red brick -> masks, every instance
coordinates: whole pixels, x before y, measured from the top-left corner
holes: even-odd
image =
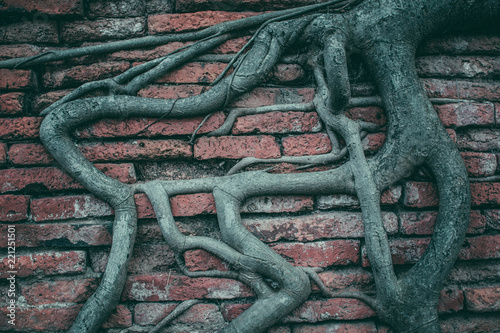
[[[333,240],[331,241],[320,241],[312,243],[285,243],[273,245],[270,247],[279,254],[286,258],[288,261],[297,266],[316,267],[328,267],[334,265],[344,265],[355,264],[359,262],[360,245],[359,241],[351,240]]]
[[[194,157],[201,160],[215,158],[238,159],[250,156],[258,158],[275,158],[280,157],[280,150],[276,142],[274,137],[268,136],[247,136],[243,137],[224,136],[220,137],[203,137],[198,140],[194,147]]]
[[[55,167],[39,167],[41,168],[19,169],[6,169],[0,170],[0,184],[2,184],[0,192],[18,191],[35,186],[40,188],[40,190],[47,190],[51,191],[69,189],[80,189],[84,187],[65,172]],[[110,177],[114,178],[126,183],[132,183],[136,181],[135,172],[132,164],[125,163],[116,165],[110,164],[95,164],[96,167]]]
[[[494,183],[472,182],[470,185],[471,189],[471,193],[472,205],[476,206],[489,204],[498,205],[500,204],[500,183]]]
[[[446,313],[457,312],[463,309],[464,305],[464,291],[457,289],[446,289],[441,291],[438,306],[438,313]]]
[[[37,12],[52,15],[56,15],[83,14],[82,0],[68,0],[60,1],[62,0],[42,1],[18,0],[4,0],[3,3],[4,7],[0,9],[0,10],[14,10],[18,9],[23,11],[32,12]]]
[[[417,58],[416,63],[417,72],[422,76],[429,77],[454,77],[461,78],[488,77],[497,73],[500,69],[500,62],[498,58],[486,56],[446,56],[441,55],[437,56],[425,56]]]
[[[327,323],[329,324],[311,325],[302,325],[298,326],[294,329],[294,333],[375,333],[380,332],[377,327],[374,323]]]
[[[240,315],[252,305],[253,304],[239,304],[241,303],[233,304],[227,303],[222,306],[222,314],[225,320],[227,321],[231,321],[238,317]]]
[[[425,79],[423,81],[425,89],[430,98],[454,98],[459,99],[482,100],[487,100],[493,102],[500,101],[500,83],[480,82],[461,81],[453,80]]]
[[[408,207],[424,208],[425,207],[434,207],[439,204],[438,193],[436,185],[432,183],[424,182],[407,182],[405,186],[404,195],[404,205]]]
[[[217,11],[205,11],[201,12],[180,14],[171,14],[153,15],[148,17],[148,30],[150,34],[165,33],[177,33],[183,31],[195,30],[209,27],[213,25],[227,21],[230,21],[246,17],[257,15],[259,13],[244,12],[246,13],[240,13]]]
[[[43,118],[39,117],[23,117],[21,118],[0,118],[0,138],[13,140],[20,139],[33,139],[39,137],[39,130],[41,122]]]
[[[336,194],[332,195],[325,195],[317,197],[317,204],[319,209],[327,209],[343,207],[359,207],[359,203],[358,199],[354,196],[343,194]],[[381,204],[390,205],[397,203],[401,197],[402,187],[400,186],[393,186],[381,193]]]
[[[312,197],[304,196],[267,196],[265,197],[256,197],[246,200],[242,206],[241,211],[243,213],[270,213],[291,212],[295,212],[313,209],[313,201]]]
[[[167,74],[161,78],[156,80],[157,83],[186,84],[191,84],[196,83],[207,84],[213,82],[222,72],[226,68],[227,64],[216,62],[194,62],[186,64],[186,65]]]
[[[433,233],[435,224],[437,217],[437,212],[406,212],[400,214],[400,226],[401,228],[400,233],[408,235],[429,235]],[[467,231],[468,234],[480,234],[484,232],[486,225],[486,217],[479,211],[472,210],[470,216],[469,225]]]
[[[466,303],[467,309],[471,311],[477,312],[500,311],[500,286],[492,286],[494,287],[476,288],[466,288],[465,291]]]
[[[56,102],[56,101],[70,93],[73,89],[68,89],[64,90],[52,91],[42,94],[36,96],[33,102],[33,106],[32,106],[34,111],[39,113],[49,106]]]
[[[28,218],[28,209],[30,198],[29,196],[15,195],[0,195],[0,207],[2,207],[2,210],[0,210],[0,221],[5,222],[11,222],[24,220]]]
[[[497,167],[497,159],[495,154],[482,153],[468,152],[462,152],[461,154],[464,161],[466,167],[470,176],[475,177],[480,177],[491,176],[495,174]]]
[[[47,252],[40,252],[27,255],[17,255],[15,267],[18,277],[25,277],[34,275],[41,276],[82,273],[86,271],[86,253],[83,251],[49,251]],[[11,270],[8,264],[7,256],[5,257],[0,264],[0,277],[5,278],[9,276],[7,272]]]
[[[290,136],[282,139],[283,151],[283,155],[294,156],[314,155],[325,154],[330,152],[332,148],[331,143],[329,139],[327,134],[321,133],[315,134],[307,134],[295,136]]]
[[[486,235],[472,238],[466,238],[459,255],[459,258],[463,260],[486,259],[493,259],[500,258],[500,235]]]
[[[352,108],[347,110],[346,116],[354,120],[360,120],[376,124],[380,126],[384,126],[387,122],[383,109],[380,107],[369,106],[371,107],[358,107]]]
[[[170,198],[170,203],[173,216],[192,216],[204,214],[216,214],[215,206],[215,202],[211,193],[199,193],[197,194],[191,194],[174,196]],[[138,194],[135,196],[139,218],[152,218],[156,217],[151,204],[146,195],[142,194]]]
[[[240,108],[249,107],[255,107],[279,104],[302,103],[307,103],[312,101],[315,95],[315,90],[312,88],[256,88],[248,93],[244,94],[233,102],[231,106]]]
[[[416,263],[420,258],[424,252],[428,245],[430,239],[427,238],[423,239],[396,239],[390,241],[390,249],[391,251],[393,264],[405,264]],[[367,255],[366,247],[362,247],[362,266],[366,267],[370,265]]]
[[[212,270],[227,271],[230,266],[217,257],[203,250],[191,250],[184,253],[184,257],[185,263],[187,268],[191,271],[205,271]]]
[[[22,113],[24,107],[24,103],[25,93],[12,92],[14,93],[9,93],[0,95],[0,115],[17,115]]]
[[[237,118],[232,131],[233,134],[264,133],[291,133],[316,132],[320,130],[322,126],[316,113],[314,112],[271,112],[269,113],[245,116]]]
[[[351,299],[336,298],[335,299],[312,301],[307,301],[284,319],[284,322],[295,322],[293,323],[304,322],[313,323],[322,321],[333,320],[357,320],[372,317],[375,315],[374,311],[367,305],[359,300]]]
[[[27,19],[22,22],[20,22],[0,27],[0,33],[2,36],[2,43],[8,43],[59,43],[59,38],[57,22],[46,19],[36,19],[36,15],[32,20]]]
[[[64,22],[61,27],[61,36],[64,41],[76,42],[89,41],[94,41],[114,39],[120,39],[131,38],[141,36],[144,34],[146,25],[142,17],[136,18],[126,18],[120,19],[116,18],[108,19],[103,19],[92,21],[82,21]]]
[[[373,276],[368,272],[360,268],[351,268],[341,269],[337,268],[334,270],[323,272],[318,274],[322,281],[325,285],[329,289],[333,291],[342,291],[348,289],[353,290],[368,290],[374,287],[374,283]],[[319,291],[318,287],[313,283],[312,289],[315,291]]]
[[[7,90],[21,90],[29,88],[31,86],[34,79],[34,76],[31,71],[23,70],[18,70],[0,69],[0,89]]]
[[[7,145],[4,143],[0,143],[0,165],[5,164],[7,161]]]
[[[76,224],[71,224],[22,224],[16,225],[16,234],[18,235],[16,242],[16,247],[75,247],[94,246],[111,245],[112,237],[112,227],[111,223],[103,224]],[[5,231],[7,226],[1,225],[0,230],[5,226]],[[3,239],[0,243],[2,245]]]
[[[300,65],[294,64],[277,64],[273,70],[271,74],[272,80],[276,81],[282,84],[291,84],[299,82],[304,78],[305,74],[304,70]]]
[[[137,137],[144,136],[148,137],[153,136],[191,135],[199,125],[203,121],[204,117],[196,117],[185,119],[163,119],[158,121],[156,119],[143,119],[145,118],[121,120],[113,119],[105,119],[91,125],[86,128],[78,130],[76,135],[83,138],[94,137],[103,137],[107,138],[122,137]],[[198,131],[199,134],[207,133],[217,129],[223,124],[225,117],[224,113],[218,112],[209,118]],[[157,122],[152,125],[143,131],[144,129],[155,121]]]
[[[20,143],[11,145],[8,152],[10,161],[16,165],[26,165],[49,164],[55,161],[47,150],[42,144],[32,143]]]
[[[494,229],[496,230],[500,230],[500,210],[485,210],[484,213],[486,217],[486,221],[488,228]]]
[[[113,311],[106,321],[103,323],[102,328],[126,328],[132,326],[132,314],[130,310],[126,306],[122,305],[118,305]]]
[[[381,149],[385,141],[386,137],[385,133],[370,133],[362,140],[363,148],[365,151],[372,152],[379,151],[377,150]]]
[[[496,314],[491,314],[490,316],[484,315],[477,317],[470,315],[453,317],[442,320],[440,322],[441,329],[443,333],[472,332],[498,332],[500,329],[500,317]]]
[[[137,0],[130,0],[126,1],[122,0],[114,1],[103,1],[93,0],[88,2],[88,10],[87,14],[90,18],[103,17],[126,17],[143,16],[145,13],[145,5],[143,1]]]
[[[487,54],[492,53],[497,54],[499,50],[499,45],[500,45],[498,36],[474,35],[460,35],[458,36],[449,36],[434,38],[427,41],[420,46],[420,52],[427,54],[469,54],[474,53]]]
[[[134,323],[142,326],[147,325],[155,325],[157,324],[177,307],[177,304],[167,303],[138,303],[134,308]]]
[[[496,150],[500,149],[500,131],[495,129],[472,129],[460,134],[457,140],[457,144],[459,148],[464,149],[479,151],[485,151]]]
[[[106,142],[102,143],[81,145],[81,151],[88,160],[93,161],[109,161],[138,160],[152,160],[164,158],[188,158],[192,156],[192,149],[188,142],[180,140],[138,140],[131,142]]]
[[[204,91],[204,87],[200,85],[185,85],[175,86],[151,85],[143,89],[138,92],[138,96],[143,97],[162,99],[173,99],[184,98],[197,95]]]
[[[82,306],[83,305],[72,305],[68,307],[62,307],[58,306],[54,308],[47,307],[39,308],[16,308],[16,325],[22,332],[31,331],[69,330],[76,318]],[[8,324],[7,320],[2,320],[0,323],[0,330],[11,331],[12,333],[12,325]],[[1,312],[1,316],[5,318],[7,313],[6,307],[2,307]]]
[[[123,300],[149,301],[148,302],[197,299],[201,298],[214,299],[230,299],[242,297],[250,297],[252,294],[248,287],[239,282],[233,280],[209,278],[190,278],[180,275],[162,273],[151,275],[141,275],[129,276],[126,283],[125,289],[122,295]]]
[[[224,319],[217,305],[213,304],[197,304],[182,314],[177,320],[177,322],[189,325],[193,325],[200,324],[209,326],[213,326],[218,325],[220,330],[225,323]]]
[[[38,46],[27,44],[14,44],[10,45],[2,45],[2,48],[0,50],[0,59],[8,59],[34,56],[38,54],[42,53],[42,49]]]
[[[249,230],[263,241],[268,242],[274,242],[282,240],[311,241],[326,238],[359,238],[364,237],[364,231],[361,213],[353,212],[332,212],[328,213],[318,213],[310,215],[291,217],[272,217],[253,219],[244,219],[244,222]],[[393,233],[397,232],[398,225],[397,216],[393,213],[382,213],[386,229],[388,233]]]
[[[21,294],[25,297],[26,301],[29,305],[42,305],[56,303],[80,303],[85,302],[90,295],[97,289],[98,283],[97,279],[74,279],[70,280],[48,281],[37,282],[28,285],[24,284],[21,285]]]
[[[451,127],[458,126],[457,127],[473,125],[490,125],[495,123],[494,106],[490,103],[476,103],[467,102],[463,103],[459,103],[440,105],[435,106],[441,121],[445,127],[453,126]]]
[[[43,84],[46,88],[50,88],[75,87],[87,82],[99,80],[115,76],[124,72],[129,68],[129,62],[101,62],[89,65],[79,65],[67,68],[53,67],[48,68],[42,78]]]
[[[447,127],[446,131],[449,135],[455,144],[457,143],[457,135],[455,130],[448,128]]]
[[[104,202],[90,195],[76,195],[74,196],[69,196],[45,198],[32,200],[31,205],[31,211],[33,220],[38,222],[39,221],[54,220],[74,218],[95,217],[107,216],[112,215],[112,208]]]

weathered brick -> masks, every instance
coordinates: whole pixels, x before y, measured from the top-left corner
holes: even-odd
[[[52,91],[42,94],[36,96],[32,104],[32,107],[35,112],[39,113],[49,106],[56,102],[56,101],[70,93],[73,89],[65,89],[67,90],[62,90]]]
[[[90,18],[105,17],[112,17],[116,18],[131,17],[140,16],[144,15],[145,11],[145,2],[142,0],[137,0],[127,1],[123,0],[113,1],[108,0],[102,1],[92,0],[88,2],[88,10],[87,14]]]
[[[229,265],[217,257],[203,250],[191,250],[184,253],[184,258],[186,266],[190,271],[204,271],[213,270],[226,271],[229,269]]]
[[[176,308],[177,304],[169,303],[138,303],[134,308],[134,323],[142,326],[147,325],[156,325]]]
[[[170,1],[156,0],[146,0],[146,5],[147,13],[151,14],[164,13],[173,13],[175,4],[174,3]]]
[[[466,238],[459,255],[459,258],[463,260],[484,259],[491,259],[500,258],[500,235],[485,235],[476,237]]]
[[[316,113],[312,112],[271,112],[269,113],[245,116],[237,118],[232,130],[232,134],[269,133],[273,134],[278,133],[291,133],[316,132],[320,130],[322,126]]]
[[[471,201],[473,206],[488,205],[486,204],[499,205],[500,203],[500,183],[493,183],[475,182],[470,183],[471,191]]]
[[[38,46],[27,44],[13,44],[11,45],[2,45],[0,52],[0,59],[5,60],[3,59],[8,59],[26,57],[30,57],[42,53],[42,49]]]
[[[4,0],[3,3],[4,7],[0,8],[0,13],[3,9],[5,11],[19,10],[29,12],[37,12],[52,15],[79,15],[83,14],[82,0],[68,0],[60,1],[62,0],[41,1],[19,0]]]
[[[500,101],[500,83],[480,82],[476,82],[452,80],[424,79],[423,81],[425,90],[430,98],[454,98],[459,99],[482,100],[487,100],[491,102],[496,102]]]
[[[327,288],[333,291],[341,291],[346,289],[346,288],[358,290],[368,290],[374,287],[374,280],[372,274],[360,268],[349,268],[341,269],[336,266],[335,270],[327,271],[318,274],[320,278]],[[319,291],[318,287],[313,283],[312,289],[315,291]]]
[[[40,168],[20,169],[6,169],[0,170],[0,192],[18,191],[28,189],[34,190],[34,187],[40,190],[47,190],[51,191],[67,189],[80,189],[84,187],[80,184],[64,171],[54,167],[38,167]],[[96,167],[110,177],[114,178],[126,183],[133,183],[136,179],[135,172],[132,164],[125,163],[116,165],[110,164],[95,164]]]
[[[426,182],[407,182],[405,186],[404,193],[404,205],[408,207],[424,208],[425,207],[434,207],[438,205],[439,201],[437,188],[435,184]]]
[[[87,82],[99,80],[115,76],[124,72],[129,68],[129,63],[125,62],[102,62],[89,65],[79,65],[66,68],[61,68],[60,66],[48,68],[42,78],[43,84],[46,88],[50,88],[75,87]]]
[[[240,13],[217,11],[205,11],[200,12],[181,14],[171,14],[153,15],[148,17],[148,30],[150,34],[165,33],[174,33],[185,31],[195,30],[209,27],[216,24],[246,17],[257,15],[257,13],[246,12],[244,13]]]
[[[458,316],[444,319],[440,321],[441,330],[444,333],[471,332],[498,332],[500,329],[500,318],[497,314],[493,314],[489,316],[485,315],[479,316],[481,317],[471,315],[463,316]]]
[[[4,143],[0,143],[0,165],[5,164],[7,161],[7,145]]]
[[[36,15],[33,20],[26,19],[22,22],[15,23],[8,25],[4,25],[0,27],[0,34],[2,37],[2,42],[13,43],[59,43],[59,38],[57,22],[48,20],[47,17],[41,20],[36,18]]]
[[[307,134],[287,137],[282,139],[283,154],[289,156],[295,156],[314,155],[325,154],[331,151],[332,147],[329,139],[327,134],[321,133],[315,134]]]
[[[98,284],[98,280],[94,278],[87,279],[75,279],[69,280],[47,281],[37,282],[30,284],[21,284],[21,294],[25,297],[26,301],[29,305],[42,305],[56,303],[83,303],[97,288]]]
[[[311,102],[315,95],[315,90],[312,88],[256,88],[238,98],[230,105],[233,107],[239,107],[243,108],[248,107],[255,107],[279,104],[302,103]]]
[[[423,43],[419,48],[419,53],[426,54],[470,54],[474,53],[487,54],[491,53],[496,54],[500,51],[500,44],[498,36],[478,35],[472,35],[445,36],[441,37],[433,38]]]
[[[112,312],[108,318],[101,327],[104,328],[126,328],[132,326],[132,314],[130,310],[124,305],[119,304]]]
[[[500,210],[486,210],[485,209],[484,214],[486,218],[486,223],[488,227],[489,228],[497,230],[500,230]]]
[[[478,151],[485,151],[496,150],[500,149],[500,131],[495,129],[471,129],[459,134],[457,141],[458,148],[467,149]]]
[[[429,235],[433,233],[435,224],[437,217],[437,212],[406,212],[400,214],[400,233],[408,235]],[[472,210],[470,216],[469,225],[467,231],[468,234],[480,234],[484,232],[486,225],[486,218],[480,211]]]
[[[491,176],[495,174],[497,167],[497,159],[495,155],[486,153],[466,152],[462,152],[461,154],[468,172],[470,176],[475,177],[482,177]]]
[[[465,291],[466,303],[467,309],[471,311],[477,312],[500,311],[500,287],[496,286],[491,287],[479,288],[466,288]]]
[[[305,74],[304,70],[300,65],[294,64],[277,64],[274,68],[272,73],[270,74],[271,80],[283,84],[295,84],[299,82],[304,78]]]
[[[423,239],[397,239],[389,241],[393,264],[405,264],[416,263],[422,255],[427,247],[430,239],[427,238]],[[366,267],[370,265],[367,255],[366,247],[364,245],[362,251],[362,266]]]
[[[328,267],[334,265],[344,265],[355,264],[359,262],[360,245],[359,241],[353,240],[333,240],[331,241],[320,241],[312,243],[285,243],[273,245],[270,247],[279,254],[285,257],[288,261],[297,266],[316,267]]]
[[[137,171],[141,176],[141,181],[164,180],[177,180],[201,178],[223,176],[227,171],[214,161],[197,161],[169,160],[167,161],[148,162],[137,164]]]
[[[184,300],[204,298],[211,299],[229,299],[252,296],[252,294],[248,287],[237,281],[224,279],[204,278],[189,278],[181,275],[161,273],[152,275],[137,275],[128,277],[122,297],[123,300],[130,300],[154,302],[159,301]]]
[[[47,252],[39,252],[28,255],[16,255],[16,267],[18,277],[23,277],[35,275],[42,276],[82,273],[86,270],[86,253],[83,251],[49,251]],[[7,272],[11,270],[8,263],[7,257],[5,257],[0,264],[0,277],[3,278],[10,276]]]
[[[0,118],[0,139],[9,139],[13,140],[18,139],[31,139],[38,138],[40,125],[43,118],[39,117],[24,117],[20,118]]]
[[[486,77],[497,74],[500,70],[500,61],[497,57],[481,56],[446,56],[440,55],[438,56],[425,56],[417,58],[416,63],[417,72],[424,77],[442,77],[463,78]]]
[[[351,299],[336,298],[336,299],[321,300],[315,301],[307,301],[284,319],[284,322],[291,322],[295,323],[304,322],[312,323],[330,320],[357,320],[372,317],[375,315],[374,311],[367,305],[359,300]]]
[[[0,95],[0,115],[17,115],[22,113],[24,106],[25,93],[14,92]]]
[[[317,204],[319,209],[329,209],[343,207],[359,207],[359,203],[358,199],[354,196],[343,194],[336,194],[332,195],[323,195],[317,197]],[[402,186],[393,186],[381,193],[381,204],[390,205],[397,203],[401,197],[402,193]]]
[[[346,116],[354,120],[360,120],[376,124],[380,126],[384,126],[387,122],[383,109],[380,107],[369,106],[371,107],[358,107],[347,109]]]
[[[361,213],[353,212],[331,212],[329,213],[317,213],[312,215],[308,215],[293,217],[271,217],[252,219],[243,219],[244,223],[249,230],[263,241],[268,242],[274,242],[282,240],[311,241],[326,238],[359,238],[364,237],[364,231]],[[397,232],[398,225],[397,216],[393,213],[384,213],[382,215],[387,233],[393,233]]]
[[[294,333],[375,333],[380,332],[375,324],[370,322],[371,323],[333,323],[314,325],[301,325],[294,328]]]
[[[372,152],[379,151],[377,150],[381,149],[385,141],[386,137],[385,133],[370,133],[362,140],[363,148],[365,151]]]
[[[12,222],[24,220],[28,218],[28,210],[30,198],[29,196],[15,195],[0,195],[0,207],[3,207],[0,211],[0,221],[5,222]]]
[[[111,161],[134,160],[152,160],[164,158],[184,158],[192,156],[192,149],[188,142],[180,140],[138,140],[131,142],[111,142],[84,144],[80,146],[82,152],[87,159],[91,161]]]
[[[72,325],[81,309],[82,305],[72,305],[68,307],[58,307],[24,308],[16,308],[16,327],[21,331],[31,331],[68,330]],[[0,330],[12,331],[12,325],[8,324],[7,320],[0,321]],[[7,311],[6,307],[2,307],[0,311],[2,317],[6,317]]]
[[[136,18],[127,18],[121,19],[117,18],[107,19],[103,19],[92,21],[83,21],[63,22],[61,28],[61,36],[64,41],[71,42],[93,41],[113,39],[123,39],[141,36],[144,34],[146,26],[144,19],[141,17]]]
[[[49,164],[55,161],[47,150],[42,144],[34,143],[20,143],[11,145],[8,152],[9,156],[9,160],[16,165],[26,165]]]
[[[448,127],[450,126],[455,127],[459,127],[473,125],[490,125],[495,123],[495,117],[493,104],[489,103],[480,103],[465,102],[461,103],[455,103],[435,106],[439,117],[444,126]]]
[[[30,87],[34,81],[34,75],[31,71],[23,70],[18,70],[0,69],[0,89],[7,90],[22,90],[26,89]]]
[[[484,284],[485,283],[497,283],[500,270],[500,264],[490,261],[482,260],[480,261],[459,261],[454,265],[446,282],[447,285],[464,285],[478,283]]]
[[[246,200],[241,207],[241,213],[268,213],[291,212],[295,212],[313,209],[313,202],[312,197],[304,196],[268,196],[264,197],[256,197]]]
[[[440,297],[438,303],[438,313],[445,313],[458,312],[464,308],[464,292],[459,289],[446,289],[441,291]]]
[[[90,195],[76,195],[74,196],[69,196],[34,199],[31,203],[31,210],[33,221],[40,221],[53,220],[74,218],[93,217],[108,216],[112,214],[112,208],[104,202]]]
[[[280,157],[280,150],[273,136],[255,136],[235,137],[231,136],[211,137],[202,137],[195,143],[194,150],[194,157],[201,160],[206,159],[217,158],[238,159],[250,156],[258,158],[273,158]]]
[[[108,119],[101,120],[83,129],[77,130],[76,135],[83,138],[94,137],[103,137],[107,138],[122,137],[147,137],[154,136],[191,135],[203,121],[204,117],[197,117],[185,119],[161,119],[163,120],[138,118],[124,120]],[[225,117],[224,113],[218,112],[211,116],[198,131],[199,134],[207,133],[217,129],[223,124]],[[145,130],[144,129],[154,122],[156,122]]]
[[[19,236],[16,241],[16,247],[77,247],[96,246],[111,245],[112,239],[112,222],[102,224],[73,223],[69,224],[22,224],[16,225],[16,232]],[[4,229],[1,224],[0,229]]]

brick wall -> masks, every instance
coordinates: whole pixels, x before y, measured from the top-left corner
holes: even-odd
[[[63,172],[39,141],[40,111],[85,82],[114,76],[135,65],[167,53],[185,44],[173,43],[144,50],[121,51],[101,56],[89,56],[38,66],[30,70],[0,70],[0,245],[3,251],[0,266],[1,330],[54,332],[68,329],[84,302],[95,290],[104,269],[111,241],[112,209]],[[137,135],[152,119],[103,120],[78,130],[75,137],[85,156],[108,175],[126,183],[158,179],[184,179],[223,175],[237,160],[247,156],[267,158],[321,154],[330,151],[331,144],[314,112],[273,113],[239,117],[230,135],[219,137],[200,137],[190,146],[189,137],[203,119],[163,120]],[[50,0],[44,1],[4,0],[0,12],[2,18],[0,59],[35,55],[47,51],[168,32],[193,30],[219,22],[253,15],[257,12],[315,3],[311,0],[271,1],[243,0],[237,5],[230,1],[179,0],[175,2],[155,0]],[[440,105],[435,108],[461,152],[471,178],[479,179],[500,174],[500,35],[474,33],[436,37],[426,42],[420,49],[416,66],[429,97],[467,99],[471,102]],[[320,277],[331,290],[373,290],[373,281],[365,251],[360,209],[356,198],[347,195],[257,197],[244,203],[244,220],[250,230],[294,265],[325,268]],[[197,298],[204,300],[175,321],[172,332],[211,332],[242,312],[253,300],[252,290],[238,282],[208,278],[190,279],[179,273],[167,244],[163,241],[150,204],[145,195],[136,195],[139,215],[138,237],[121,303],[103,326],[103,332],[118,332],[133,325],[155,325],[182,300]],[[441,295],[440,309],[443,332],[500,332],[500,182],[473,181],[470,226],[462,251]],[[435,184],[422,169],[385,192],[382,198],[384,219],[390,238],[397,272],[404,272],[423,252],[431,236],[438,207]],[[355,300],[322,298],[316,290],[308,301],[271,331],[275,333],[350,332],[388,332],[367,305]],[[232,104],[241,107],[312,101],[314,90],[309,73],[296,64],[281,64],[268,85],[261,86]],[[139,91],[139,96],[158,98],[184,97],[199,94],[224,69],[224,62],[194,62]],[[171,199],[172,209],[184,233],[217,236],[215,208],[211,194],[179,195]],[[15,225],[17,264],[17,326],[6,324],[7,276],[7,228]],[[186,253],[186,263],[191,270],[227,269],[224,263],[200,250]],[[376,106],[351,109],[348,115],[383,125],[386,121],[382,110]],[[354,96],[371,96],[377,93],[363,71],[353,83]],[[214,50],[213,54],[233,54],[245,43],[245,37],[228,42]],[[371,155],[383,145],[384,132],[368,135],[364,144]],[[217,129],[226,117],[219,111],[199,130],[201,134]],[[273,172],[295,172],[293,167],[282,163]]]

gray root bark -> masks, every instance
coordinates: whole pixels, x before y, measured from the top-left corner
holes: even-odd
[[[115,82],[126,87],[125,92],[132,94],[156,77],[226,39],[224,34],[233,33],[243,27],[265,24],[252,39],[251,49],[239,59],[232,74],[224,78],[204,94],[179,100],[159,100],[120,95],[62,102],[50,110],[42,123],[41,138],[56,160],[89,190],[112,205],[115,210],[113,245],[103,281],[97,292],[88,300],[70,332],[96,332],[118,302],[125,281],[128,262],[135,238],[136,216],[133,198],[134,192],[145,192],[153,204],[163,235],[178,259],[181,269],[189,276],[213,276],[237,279],[253,287],[258,299],[255,304],[221,331],[226,332],[264,332],[305,301],[310,292],[309,272],[292,266],[253,236],[241,223],[240,205],[246,198],[263,195],[348,193],[358,195],[361,204],[368,254],[376,284],[376,299],[351,295],[366,300],[375,310],[378,316],[397,332],[439,332],[437,305],[440,290],[457,256],[467,228],[470,205],[469,185],[465,168],[457,149],[444,129],[419,83],[414,64],[416,46],[430,33],[448,26],[492,22],[500,15],[500,2],[496,0],[420,0],[416,1],[367,0],[344,13],[296,16],[321,7],[309,7],[305,10],[291,10],[225,24],[190,34],[189,38],[206,38],[195,47],[161,58]],[[346,147],[320,160],[333,161],[348,155],[350,160],[338,168],[326,171],[295,174],[270,174],[263,172],[235,173],[256,160],[245,161],[227,177],[180,181],[164,181],[128,186],[107,177],[86,160],[72,141],[71,134],[78,126],[104,118],[124,118],[138,116],[179,118],[206,115],[226,107],[229,102],[262,82],[285,51],[298,42],[310,43],[317,88],[315,103],[301,106],[308,110],[315,108],[329,133],[337,133],[346,141]],[[398,278],[394,273],[389,246],[380,215],[380,193],[422,164],[432,170],[438,185],[440,205],[434,235],[423,257],[405,275]],[[362,130],[371,126],[347,120],[342,111],[355,101],[350,96],[347,57],[350,52],[360,53],[375,82],[389,123],[386,142],[381,151],[371,158],[365,158],[361,144]],[[223,241],[200,237],[186,237],[176,227],[168,202],[169,195],[213,192]],[[234,270],[229,272],[189,272],[184,265],[181,254],[190,249],[203,249],[227,261]],[[0,63],[0,67],[31,65],[63,57],[44,55],[37,58]],[[340,11],[355,1],[333,1],[328,3]],[[313,164],[319,160],[296,159],[296,163]],[[279,286],[273,289],[265,283],[265,278],[273,281]],[[223,134],[229,125],[211,135]],[[228,119],[233,119],[238,111],[233,111]],[[143,46],[147,38],[136,43]],[[188,38],[180,34],[176,40]],[[112,45],[105,50],[115,50]]]

